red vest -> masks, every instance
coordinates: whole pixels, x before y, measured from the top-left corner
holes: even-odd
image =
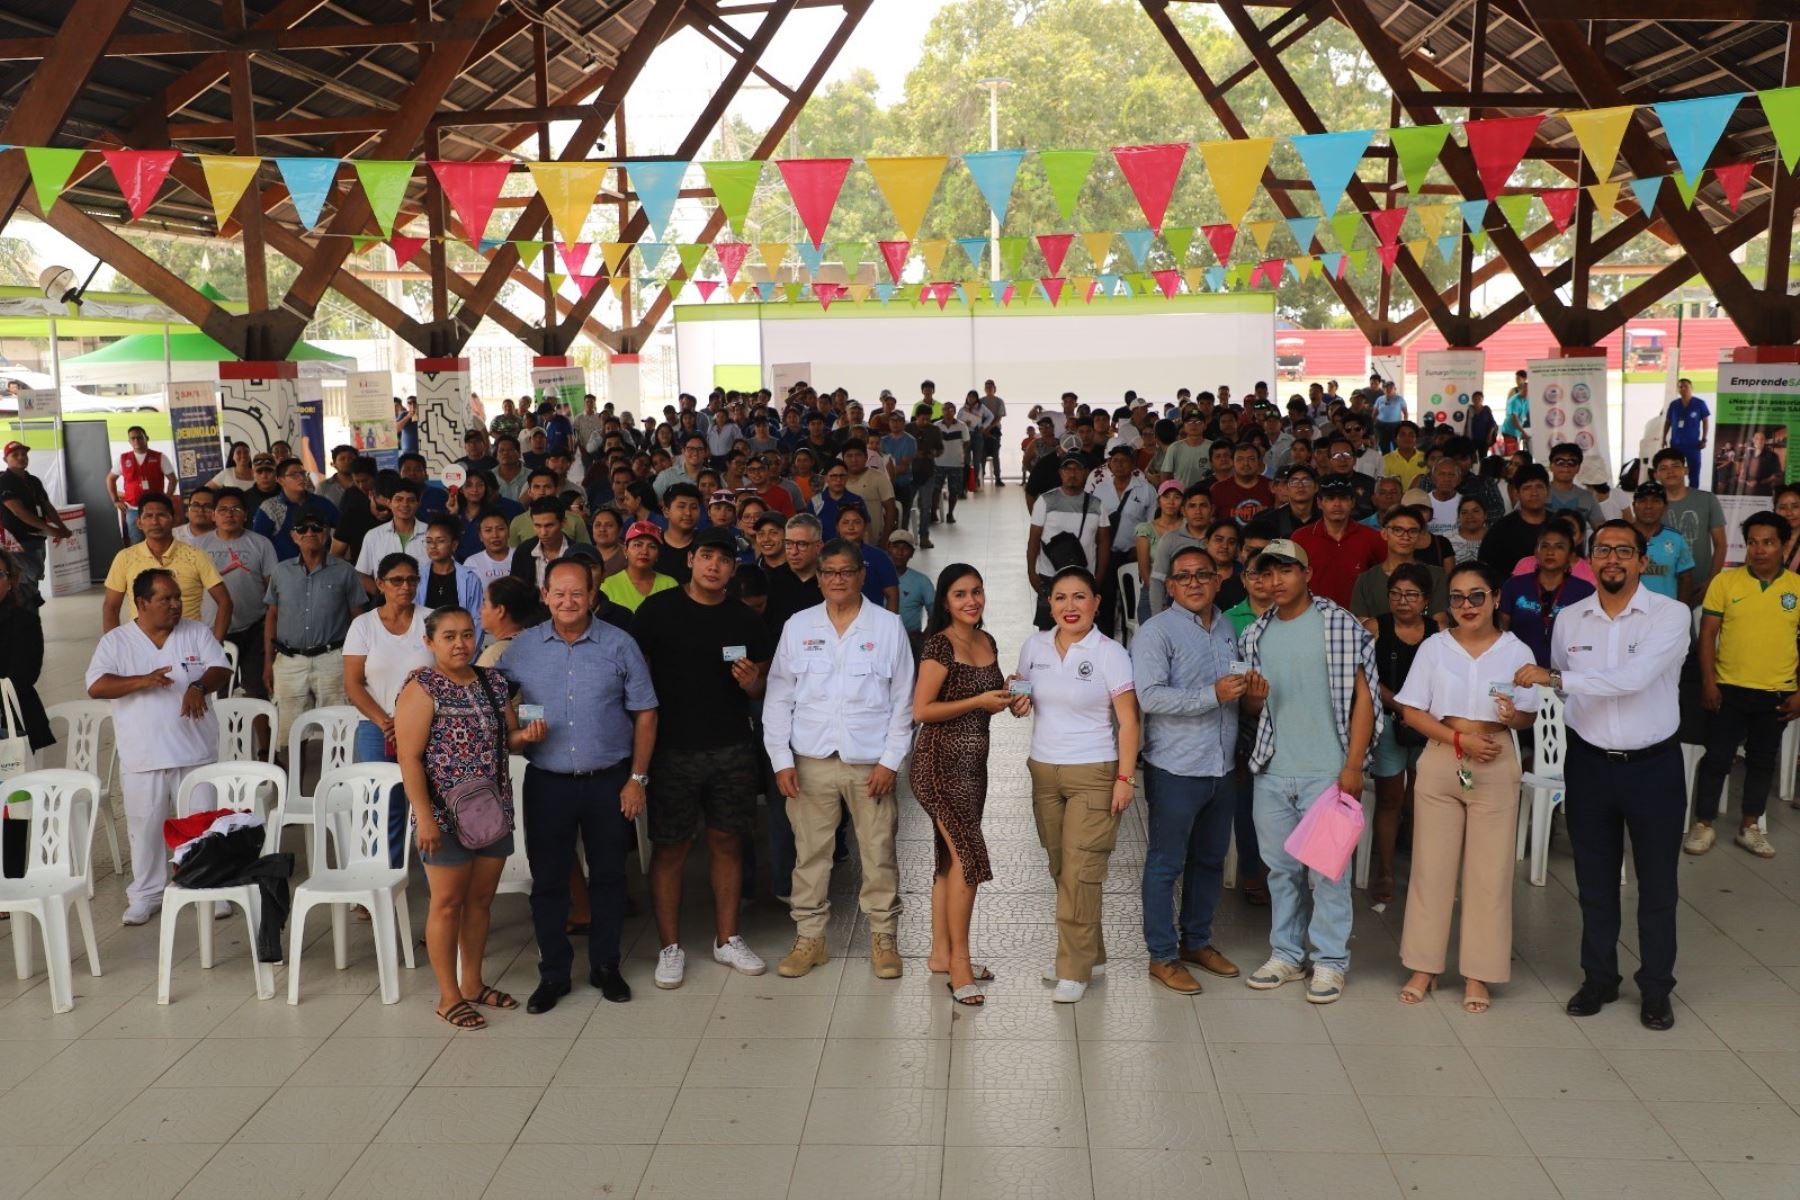
[[[160,494],[164,492],[165,471],[162,457],[158,451],[152,449],[147,451],[141,466],[137,460],[135,452],[129,450],[120,457],[119,470],[123,496],[128,506],[136,508],[141,497],[146,494]]]

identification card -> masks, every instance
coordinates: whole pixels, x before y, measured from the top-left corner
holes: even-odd
[[[725,646],[722,651],[722,658],[725,663],[730,664],[747,657],[747,648],[742,645]]]
[[[1234,676],[1247,674],[1252,670],[1251,665],[1247,661],[1241,660],[1233,660],[1229,665],[1228,674]]]
[[[1504,698],[1510,700],[1514,697],[1514,685],[1509,681],[1490,682],[1488,692],[1491,698]]]
[[[537,704],[529,704],[521,703],[518,707],[518,719],[523,726],[544,719],[544,706]]]
[[[1009,694],[1017,696],[1031,696],[1033,692],[1033,686],[1030,680],[1017,679],[1009,682],[1008,687]]]

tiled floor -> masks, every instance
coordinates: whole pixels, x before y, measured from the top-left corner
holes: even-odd
[[[1340,1005],[1313,1009],[1294,987],[1266,996],[1209,976],[1201,998],[1178,999],[1145,978],[1136,887],[1144,851],[1141,806],[1128,812],[1108,885],[1106,925],[1114,972],[1075,1007],[1052,1006],[1037,973],[1053,952],[1052,895],[1028,816],[1024,723],[997,720],[987,829],[997,877],[978,900],[974,945],[999,974],[984,1011],[956,1009],[921,965],[928,939],[929,830],[917,807],[902,799],[903,981],[873,980],[849,868],[835,881],[830,964],[802,981],[730,976],[706,959],[704,867],[697,861],[688,898],[689,979],[677,993],[650,986],[656,939],[641,920],[628,926],[634,1003],[611,1007],[584,986],[546,1017],[502,1013],[487,1032],[454,1034],[430,1012],[434,991],[424,970],[405,975],[400,1005],[379,1004],[365,926],[354,926],[351,967],[335,973],[316,944],[301,1006],[253,999],[241,930],[225,931],[219,965],[202,973],[185,930],[172,1007],[154,1005],[154,928],[120,929],[120,881],[100,880],[101,978],[77,964],[75,1011],[52,1017],[42,978],[0,981],[0,1197],[539,1197],[549,1195],[672,1197],[1388,1197],[1796,1197],[1800,1178],[1800,837],[1787,809],[1773,815],[1778,859],[1759,863],[1724,843],[1703,860],[1684,859],[1677,1026],[1667,1035],[1642,1031],[1630,996],[1595,1019],[1573,1021],[1560,1008],[1576,981],[1578,923],[1565,841],[1555,841],[1548,888],[1518,883],[1516,976],[1482,1017],[1460,1012],[1458,986],[1416,1010],[1395,1003],[1400,905],[1378,915],[1359,894],[1354,973]],[[923,566],[970,560],[987,570],[994,626],[1009,664],[1026,626],[1023,501],[1017,486],[970,501]],[[92,637],[94,602],[72,599],[52,608],[47,700],[73,697]],[[523,997],[535,977],[524,899],[499,901],[490,964],[496,982]],[[1265,915],[1227,892],[1219,910],[1219,945],[1246,968],[1266,954]],[[792,938],[786,914],[764,899],[746,910],[747,937],[772,962]]]

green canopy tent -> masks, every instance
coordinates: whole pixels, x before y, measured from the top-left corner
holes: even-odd
[[[62,360],[64,381],[79,386],[99,386],[134,384],[161,386],[164,375],[165,350],[163,333],[134,333],[92,352]],[[238,358],[222,345],[199,330],[188,329],[169,333],[167,355],[172,377],[175,381],[217,379],[216,364]],[[355,360],[301,341],[288,356],[289,361],[333,364],[344,370],[350,369]]]

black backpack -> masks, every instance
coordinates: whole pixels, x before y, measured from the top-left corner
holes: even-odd
[[[1070,567],[1088,567],[1088,561],[1084,543],[1085,523],[1092,500],[1091,495],[1084,494],[1081,521],[1077,532],[1061,531],[1043,544],[1042,551],[1055,572]]]

